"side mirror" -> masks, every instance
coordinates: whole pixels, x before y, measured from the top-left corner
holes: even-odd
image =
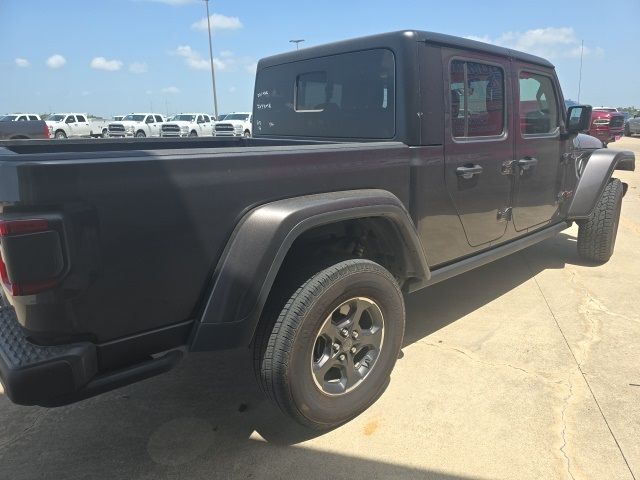
[[[568,108],[567,113],[568,124],[567,127],[567,133],[572,134],[576,134],[587,131],[589,130],[591,121],[592,107],[589,105],[576,105]]]

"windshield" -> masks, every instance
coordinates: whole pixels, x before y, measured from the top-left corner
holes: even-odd
[[[239,120],[244,121],[248,120],[249,116],[249,114],[230,114],[225,116],[224,120]]]
[[[9,115],[1,117],[0,116],[0,121],[13,121],[18,117],[15,115]]]
[[[145,116],[146,115],[139,115],[132,114],[125,116],[123,119],[123,121],[130,121],[141,122],[144,120]]]
[[[194,122],[195,120],[195,116],[193,115],[188,115],[182,114],[184,115],[177,115],[171,120],[175,121],[179,121]]]
[[[61,115],[57,114],[58,115],[53,115],[49,117],[48,117],[47,121],[58,122],[64,121],[65,115]]]

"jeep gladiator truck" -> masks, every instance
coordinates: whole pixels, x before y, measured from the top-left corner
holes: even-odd
[[[625,184],[611,176],[615,169],[634,170],[634,154],[603,149],[599,141],[580,132],[589,129],[591,106],[574,106],[566,110],[554,67],[544,59],[479,42],[429,32],[403,31],[319,46],[262,59],[258,64],[254,98],[253,138],[165,139],[6,143],[0,149],[0,203],[1,283],[9,306],[0,310],[0,373],[6,394],[17,404],[51,406],[68,404],[169,370],[188,352],[251,346],[258,378],[267,396],[285,412],[306,426],[322,430],[346,422],[371,405],[384,389],[402,346],[405,318],[403,295],[472,269],[551,237],[578,221],[578,253],[590,262],[605,262],[612,256]]]

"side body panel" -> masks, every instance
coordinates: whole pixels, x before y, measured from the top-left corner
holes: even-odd
[[[409,148],[399,143],[371,143],[268,147],[182,149],[159,151],[59,153],[46,155],[30,154],[6,155],[0,162],[0,187],[3,215],[28,215],[34,218],[43,212],[60,212],[65,220],[68,259],[72,269],[56,289],[31,297],[14,297],[17,316],[29,332],[61,332],[102,342],[193,319],[198,315],[202,300],[209,291],[211,274],[232,232],[245,213],[256,206],[285,198],[336,191],[377,188],[391,192],[405,205],[409,206]]]

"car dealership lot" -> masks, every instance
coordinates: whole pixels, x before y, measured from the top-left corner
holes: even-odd
[[[177,369],[165,375],[74,405],[53,410],[13,406],[5,396],[0,397],[0,467],[6,478],[124,478],[309,478],[552,479],[630,479],[640,474],[640,380],[638,344],[640,337],[640,261],[636,252],[640,234],[640,171],[614,173],[629,185],[622,212],[616,251],[609,264],[594,267],[580,263],[575,248],[577,226],[550,240],[489,265],[407,297],[408,322],[404,349],[387,390],[374,406],[349,424],[320,436],[291,423],[264,400],[254,384],[249,350],[191,355]],[[633,150],[640,156],[640,138],[625,138],[609,147]]]

